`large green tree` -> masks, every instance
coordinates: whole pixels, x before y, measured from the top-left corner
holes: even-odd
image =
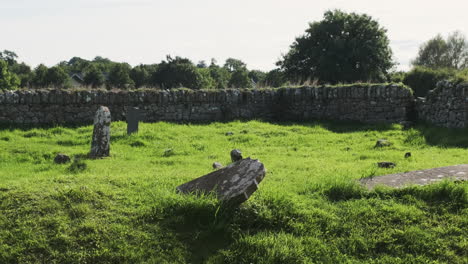
[[[318,22],[311,23],[303,36],[298,37],[291,46],[289,51],[278,64],[289,79],[294,82],[302,82],[309,80],[317,79],[322,83],[354,82],[359,81],[383,81],[393,65],[392,58],[392,52],[389,46],[389,40],[384,29],[371,17],[365,14],[348,13],[338,10],[325,12],[323,20]]]
[[[203,74],[199,71],[195,65],[188,59],[179,57],[172,58],[171,56],[167,56],[166,61],[162,61],[158,66],[156,71],[151,75],[150,81],[151,85],[158,86],[165,89],[169,89],[181,87],[189,88],[194,89],[198,89],[205,88],[202,86],[208,82],[203,79],[209,77],[209,75]]]
[[[108,86],[112,88],[122,88],[126,89],[133,88],[135,84],[133,80],[130,78],[130,74],[131,68],[129,64],[125,63],[115,63],[110,69],[108,76],[107,83]]]
[[[421,66],[434,69],[440,68],[464,69],[468,68],[468,42],[463,34],[457,31],[449,35],[447,39],[444,39],[440,34],[426,42],[420,47],[418,55],[412,63],[415,66]]]

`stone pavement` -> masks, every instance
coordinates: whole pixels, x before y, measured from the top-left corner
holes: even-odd
[[[403,173],[392,174],[374,177],[364,178],[360,180],[361,184],[365,185],[367,188],[371,189],[378,185],[386,185],[392,187],[398,188],[413,184],[420,185],[425,185],[438,182],[446,178],[455,180],[468,181],[468,164],[459,165],[444,167],[430,169],[414,171]]]

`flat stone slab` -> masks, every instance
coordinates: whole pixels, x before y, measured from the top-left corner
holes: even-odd
[[[425,185],[438,182],[446,178],[455,180],[468,181],[468,164],[459,165],[444,167],[430,169],[414,171],[403,173],[399,173],[361,179],[360,182],[368,188],[371,189],[378,185],[386,185],[392,187],[399,188],[414,184],[419,185]]]
[[[246,158],[231,164],[223,168],[188,182],[177,187],[177,191],[184,193],[208,193],[212,191],[216,193],[219,200],[240,204],[245,201],[258,189],[258,185],[264,178],[266,171],[263,164],[257,160]]]

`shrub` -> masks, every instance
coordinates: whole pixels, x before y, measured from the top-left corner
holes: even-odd
[[[436,87],[437,82],[444,80],[453,78],[455,75],[455,71],[447,69],[432,69],[421,67],[415,67],[409,72],[408,72],[403,80],[404,84],[409,86],[413,89],[415,96],[421,97],[425,97],[429,91]]]

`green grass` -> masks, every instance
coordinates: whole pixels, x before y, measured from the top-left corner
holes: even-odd
[[[0,131],[0,263],[468,263],[468,183],[442,182],[431,186],[400,189],[378,188],[372,191],[365,190],[355,182],[358,178],[443,166],[468,163],[468,130],[453,131],[421,125],[406,131],[398,125],[379,126],[329,123],[277,124],[251,121],[197,125],[185,125],[165,123],[141,124],[139,133],[127,137],[125,122],[112,122],[111,158],[91,161],[85,157],[90,148],[92,126],[74,127],[34,128],[3,127]],[[212,196],[199,197],[176,194],[175,186],[212,171],[211,164],[216,161],[229,164],[229,151],[235,148],[241,149],[244,155],[261,160],[267,169],[267,174],[258,191],[239,208],[229,208],[221,204]],[[73,163],[58,166],[52,161],[58,152],[72,156]],[[398,165],[392,169],[381,169],[376,166],[377,161],[392,161]],[[391,147],[374,148],[376,141],[382,138],[392,141]],[[404,159],[404,153],[412,151],[412,158]],[[228,131],[234,132],[233,136],[225,136]]]

